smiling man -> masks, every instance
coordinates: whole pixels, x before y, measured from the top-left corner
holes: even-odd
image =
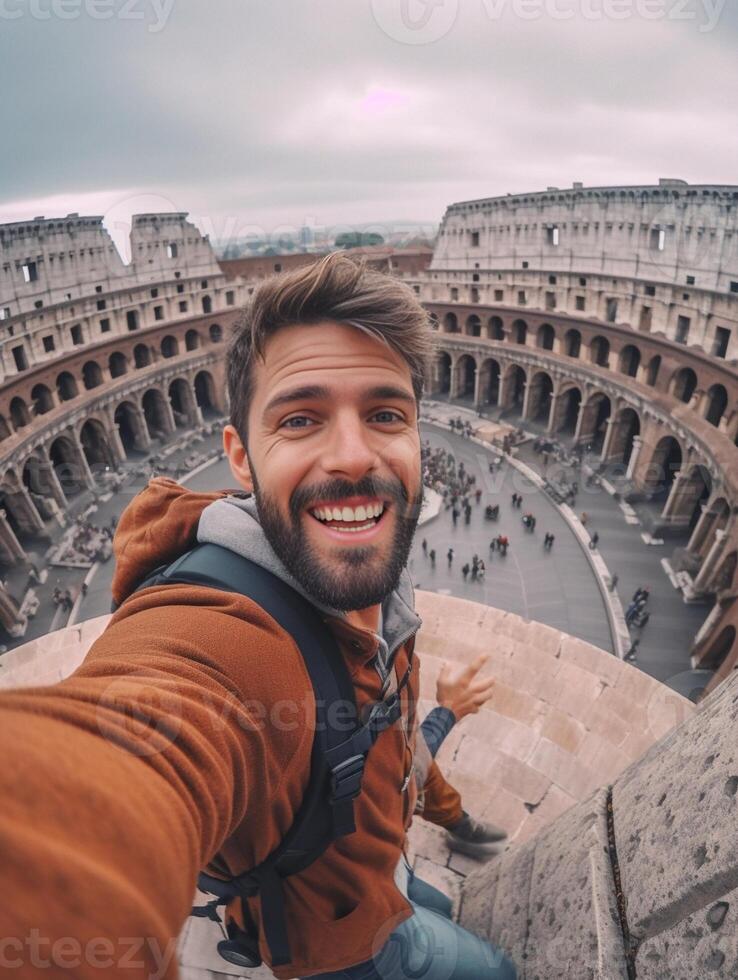
[[[79,670],[56,687],[8,693],[0,698],[0,735],[7,745],[0,780],[5,800],[3,852],[14,856],[0,872],[0,882],[15,899],[0,916],[4,936],[19,940],[42,921],[52,948],[59,937],[74,936],[82,951],[102,936],[118,951],[118,936],[142,936],[140,976],[174,976],[173,941],[187,914],[197,873],[203,868],[229,882],[261,865],[295,824],[309,786],[317,704],[306,663],[292,634],[248,593],[179,580],[168,583],[153,574],[196,546],[217,546],[265,570],[290,597],[296,616],[316,615],[335,644],[360,717],[392,719],[348,761],[361,772],[349,823],[331,845],[275,889],[237,898],[229,907],[230,955],[253,939],[276,976],[449,980],[510,980],[516,972],[502,955],[434,909],[433,889],[416,887],[402,852],[416,800],[414,769],[418,664],[412,648],[419,625],[406,563],[423,499],[417,414],[431,338],[426,314],[405,285],[333,254],[307,268],[263,282],[230,344],[228,368],[232,423],[224,429],[224,448],[242,492],[191,493],[168,479],[156,479],[123,513],[116,536],[115,615]],[[87,959],[76,964],[75,977],[97,976]],[[331,805],[344,804],[335,767]],[[270,932],[275,901],[285,929]],[[427,786],[444,781],[432,762]]]

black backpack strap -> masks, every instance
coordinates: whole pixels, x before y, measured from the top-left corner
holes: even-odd
[[[225,881],[208,874],[200,874],[200,888],[218,896],[201,914],[212,916],[218,906],[236,897],[244,898],[259,895],[263,933],[271,952],[273,967],[290,963],[291,957],[284,911],[283,878],[309,867],[334,839],[355,832],[354,803],[360,792],[366,757],[379,735],[398,720],[401,714],[401,693],[408,681],[412,664],[391,697],[374,704],[361,724],[357,715],[353,683],[332,632],[311,603],[271,572],[222,546],[208,543],[198,545],[168,566],[154,570],[137,588],[169,584],[191,584],[242,594],[253,600],[295,639],[309,675],[316,701],[316,728],[313,740],[310,776],[301,805],[289,830],[275,850],[257,867]]]

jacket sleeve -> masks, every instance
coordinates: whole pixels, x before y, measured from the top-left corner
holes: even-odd
[[[34,958],[51,972],[85,979],[122,973],[131,978],[176,976],[175,940],[191,907],[197,875],[242,820],[249,806],[268,800],[294,760],[280,755],[280,745],[267,736],[254,704],[271,693],[259,687],[264,671],[246,669],[246,664],[263,661],[272,668],[291,642],[256,606],[252,623],[246,599],[206,590],[218,600],[203,604],[201,589],[170,587],[181,599],[157,608],[145,590],[124,606],[92,648],[79,671],[53,687],[11,691],[0,695],[0,797],[4,801],[0,817],[0,934],[5,965],[17,968],[17,976],[36,975]],[[247,656],[245,637],[254,647],[253,656]]]

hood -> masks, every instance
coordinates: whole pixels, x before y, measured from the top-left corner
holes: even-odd
[[[134,591],[138,584],[159,566],[169,564],[197,543],[197,527],[203,510],[215,501],[233,491],[196,492],[189,490],[170,478],[156,477],[131,502],[121,515],[114,538],[113,547],[116,563],[111,592],[117,606]]]
[[[294,579],[274,552],[260,524],[255,499],[241,490],[224,490],[208,492],[194,492],[168,478],[160,477],[151,480],[146,488],[134,498],[121,517],[114,540],[116,566],[112,587],[113,598],[118,605],[157,567],[168,564],[198,543],[214,543],[240,554],[270,571],[303,596],[324,614],[339,619],[345,618],[342,612],[320,604]],[[414,595],[410,575],[405,568],[398,587],[382,604],[382,633],[390,649],[418,630],[422,622],[414,610]]]

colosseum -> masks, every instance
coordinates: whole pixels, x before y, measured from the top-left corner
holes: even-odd
[[[510,847],[487,866],[451,853],[437,829],[416,820],[410,837],[416,870],[452,896],[459,921],[511,953],[523,980],[736,976],[738,866],[731,840],[738,785],[732,745],[736,717],[738,508],[738,280],[737,187],[691,185],[669,178],[654,186],[557,189],[457,203],[447,208],[434,248],[365,248],[368,262],[406,281],[429,311],[438,343],[427,381],[426,431],[447,435],[462,418],[479,450],[515,465],[547,488],[530,463],[534,440],[574,455],[623,520],[613,535],[630,530],[645,542],[644,574],[660,577],[679,599],[675,623],[694,671],[706,677],[698,706],[624,658],[628,634],[614,580],[575,509],[551,498],[592,592],[562,612],[561,597],[515,609],[424,578],[418,596],[426,710],[444,658],[464,664],[488,647],[497,685],[490,704],[455,728],[439,758],[466,797],[509,832]],[[127,486],[137,487],[167,459],[180,460],[190,486],[228,479],[217,451],[219,427],[228,410],[223,343],[256,281],[314,258],[310,253],[221,260],[184,213],[136,215],[131,224],[131,263],[124,265],[100,217],[39,218],[0,227],[0,568],[0,688],[57,682],[72,672],[107,623],[110,569],[93,559],[67,570],[76,602],[47,611],[60,545],[81,518],[122,510]],[[179,941],[183,980],[272,974],[234,969],[217,956],[215,923],[191,918]],[[443,514],[428,516],[429,537]]]

